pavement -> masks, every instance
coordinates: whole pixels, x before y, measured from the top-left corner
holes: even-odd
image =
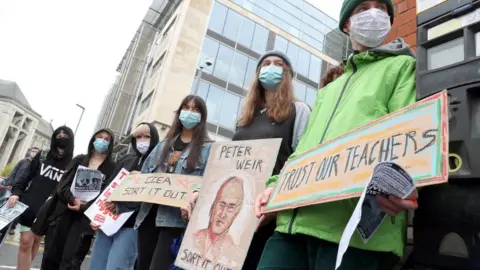
[[[16,269],[17,261],[17,257],[19,242],[20,233],[19,232],[19,227],[18,225],[14,235],[8,235],[3,244],[0,248],[0,270]],[[31,266],[31,270],[40,270],[41,262],[43,254],[43,242],[38,253]],[[81,270],[88,270],[88,263],[90,256],[87,256],[82,265]]]

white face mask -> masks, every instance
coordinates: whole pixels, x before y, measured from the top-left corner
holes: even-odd
[[[390,16],[385,12],[376,8],[372,8],[365,11],[352,16],[350,19],[350,37],[362,45],[369,48],[373,48],[379,46],[384,40],[390,31],[391,27]]]
[[[150,142],[146,141],[148,142],[137,142],[137,150],[143,155],[147,152],[150,146]]]

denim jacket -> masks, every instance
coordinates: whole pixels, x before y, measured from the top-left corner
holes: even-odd
[[[197,176],[203,176],[210,152],[212,143],[210,142],[205,142],[201,149],[200,155],[196,165],[192,172],[188,173],[187,170],[187,158],[190,152],[190,148],[189,147],[183,152],[176,165],[174,174],[183,174]],[[187,224],[185,222],[181,217],[179,208],[170,206],[158,205],[158,208],[156,218],[156,227],[166,227],[185,228]],[[166,169],[166,163],[162,166],[158,165],[163,147],[173,147],[171,146],[167,146],[167,142],[164,140],[157,145],[146,159],[142,168],[142,173],[164,173]],[[135,229],[138,229],[151,209],[154,204],[148,203],[141,203],[139,211],[136,218]],[[138,203],[117,203],[117,212],[122,213],[138,209]],[[173,148],[169,153],[169,155],[173,154]],[[166,159],[168,162],[169,158]]]

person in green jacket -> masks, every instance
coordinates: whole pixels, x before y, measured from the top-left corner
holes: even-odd
[[[339,28],[350,36],[355,52],[346,59],[344,74],[318,91],[316,101],[306,130],[290,159],[311,149],[320,144],[386,115],[403,108],[415,102],[415,60],[413,50],[400,38],[385,45],[381,45],[391,29],[394,17],[394,9],[391,0],[364,1],[360,0],[344,0],[341,10]],[[348,221],[352,214],[358,199],[350,199],[277,212],[277,225],[275,234],[267,241],[258,269],[310,269],[331,270],[335,269],[335,262],[340,239]],[[358,269],[386,270],[392,269],[403,255],[406,231],[406,210],[415,210],[417,206],[414,200],[419,196],[416,190],[405,200],[391,196],[387,198],[378,196],[377,200],[386,214],[397,218],[387,219],[365,245],[357,232],[353,236],[340,268],[345,270]],[[271,195],[279,176],[273,176],[267,182],[267,189],[257,197],[255,208],[257,215],[261,220],[267,218],[260,213]]]

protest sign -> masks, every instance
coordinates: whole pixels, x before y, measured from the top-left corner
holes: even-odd
[[[281,139],[269,139],[267,140],[260,140],[225,142],[218,142],[213,144],[205,172],[202,187],[176,259],[175,265],[183,269],[191,270],[196,269],[241,269],[251,242],[258,221],[254,213],[254,203],[256,196],[265,189],[265,182],[270,176],[274,168]],[[212,242],[210,237],[215,237],[216,241]]]
[[[70,191],[71,191],[74,197],[80,200],[88,202],[95,199],[99,195],[101,191],[102,184],[105,178],[105,176],[99,171],[95,169],[91,169],[80,165],[77,169],[74,180],[72,183]]]
[[[448,125],[447,92],[443,91],[397,112],[388,115],[325,143],[287,162],[280,175],[274,191],[265,209],[265,213],[357,197],[360,195],[371,175],[374,167],[381,162],[394,162],[403,167],[413,178],[416,186],[423,186],[447,182],[448,172]]]
[[[156,173],[152,174],[140,174],[130,175],[125,178],[117,189],[113,193],[110,198],[110,201],[145,202],[176,207],[185,207],[188,203],[190,194],[202,181],[201,177],[160,173]]]
[[[0,230],[7,226],[10,223],[16,218],[22,214],[28,207],[28,206],[18,201],[17,201],[13,207],[9,208],[6,201],[0,208]]]
[[[134,212],[130,212],[121,214],[115,214],[110,211],[106,208],[106,203],[113,192],[118,188],[120,184],[126,177],[130,173],[126,170],[122,169],[109,185],[89,208],[84,213],[92,222],[98,225],[101,225],[100,229],[108,236],[115,234],[130,217]]]
[[[392,195],[405,200],[415,189],[414,181],[408,173],[396,163],[384,162],[377,165],[374,169],[370,180],[367,184],[342,235],[337,253],[336,265],[335,270],[340,267],[344,255],[348,248],[351,239],[355,230],[357,230],[362,240],[367,243],[377,230],[386,218],[386,214],[382,209],[376,197],[377,195],[386,196]]]

